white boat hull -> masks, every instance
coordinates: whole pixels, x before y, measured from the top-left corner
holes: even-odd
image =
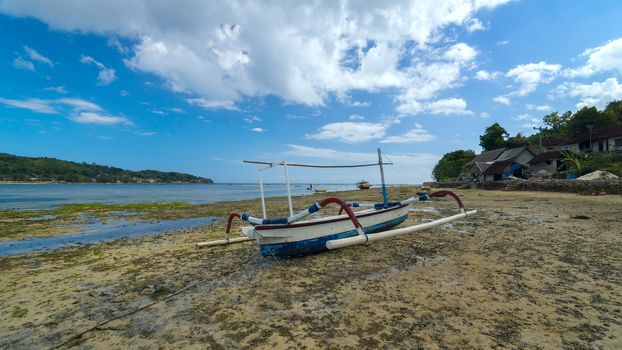
[[[358,233],[349,217],[345,214],[340,215],[298,222],[286,225],[261,225],[253,227],[243,227],[242,231],[244,235],[257,241],[260,246],[261,253],[265,255],[286,256],[298,256],[326,250],[326,241],[356,236]],[[365,233],[372,233],[386,230],[399,224],[406,220],[409,210],[408,205],[377,210],[373,209],[356,212],[355,214]]]

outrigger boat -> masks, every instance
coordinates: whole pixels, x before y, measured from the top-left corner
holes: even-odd
[[[197,247],[211,247],[255,240],[259,246],[261,255],[288,257],[299,256],[386,239],[430,228],[457,220],[475,214],[476,210],[467,211],[458,195],[451,191],[443,190],[420,195],[400,201],[389,201],[384,176],[383,165],[393,165],[389,162],[383,162],[381,149],[378,149],[378,163],[350,165],[314,165],[277,162],[243,161],[247,163],[265,165],[258,169],[263,218],[254,217],[246,213],[233,212],[228,217],[225,239],[221,240],[197,243]],[[377,203],[348,203],[337,198],[331,197],[314,203],[306,209],[294,214],[288,172],[289,166],[321,168],[347,168],[379,166],[381,177],[383,202]],[[263,187],[262,171],[276,167],[283,165],[288,196],[289,216],[276,219],[268,219],[266,209]],[[449,195],[457,202],[460,212],[455,215],[422,224],[401,228],[391,229],[407,220],[411,204]],[[336,204],[341,208],[338,215],[302,220],[331,204]],[[240,228],[244,237],[231,238],[231,224],[236,217],[252,225]],[[363,208],[363,210],[354,212],[351,208]]]

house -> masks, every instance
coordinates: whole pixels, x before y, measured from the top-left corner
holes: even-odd
[[[503,148],[482,153],[467,165],[469,168],[469,174],[471,178],[481,181],[497,181],[506,179],[511,176],[518,177],[524,177],[524,171],[528,166],[529,161],[534,158],[534,154],[526,147],[509,149]]]
[[[507,149],[505,148],[501,148],[490,151],[484,152],[478,155],[470,162],[466,166],[468,170],[469,176],[472,178],[479,178],[482,174],[494,161],[496,159]]]
[[[529,161],[528,165],[531,170],[533,176],[546,177],[551,176],[556,173],[559,165],[562,154],[560,151],[550,151],[548,152],[544,152],[537,155]]]
[[[622,125],[595,129],[594,129],[589,132],[566,141],[556,146],[557,149],[570,149],[576,152],[590,150],[594,152],[604,152],[622,150]]]

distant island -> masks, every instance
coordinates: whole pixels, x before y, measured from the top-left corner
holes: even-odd
[[[26,182],[30,183],[45,182],[90,183],[186,183],[209,184],[214,183],[211,179],[175,172],[164,172],[153,170],[132,171],[119,168],[100,165],[67,161],[44,157],[23,157],[4,153],[0,153],[0,181],[7,182]]]

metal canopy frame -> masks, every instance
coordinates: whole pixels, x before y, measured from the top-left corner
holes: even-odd
[[[288,198],[288,204],[290,216],[294,215],[292,203],[291,189],[288,172],[288,166],[314,168],[352,168],[378,166],[380,167],[382,189],[383,201],[385,207],[387,207],[388,201],[388,196],[385,182],[383,165],[393,165],[393,162],[383,162],[381,149],[378,147],[378,163],[359,164],[351,165],[316,165],[296,163],[289,163],[285,161],[275,162],[256,161],[250,160],[244,160],[243,163],[266,165],[266,166],[258,168],[260,189],[263,217],[265,219],[267,219],[267,213],[266,209],[264,191],[262,171],[278,166],[283,166],[286,183]]]

